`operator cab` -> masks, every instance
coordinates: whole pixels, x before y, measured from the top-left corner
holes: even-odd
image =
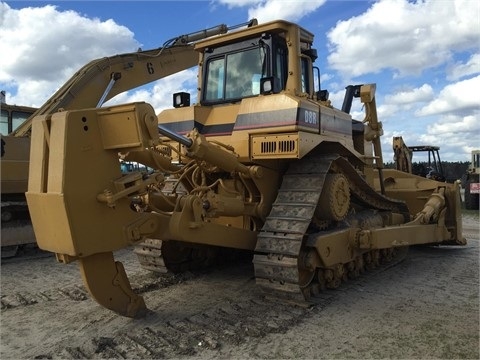
[[[206,106],[237,103],[246,98],[262,95],[275,94],[284,91],[294,96],[301,94],[307,98],[327,101],[329,92],[320,90],[320,73],[317,67],[313,67],[313,63],[317,57],[317,51],[311,47],[313,40],[313,35],[304,29],[284,21],[278,21],[260,25],[256,25],[243,30],[223,35],[219,37],[198,42],[195,47],[200,53],[198,97],[200,105]],[[188,95],[184,93],[175,93],[174,98],[174,108],[189,106],[190,100]],[[296,37],[298,32],[301,41],[299,48],[289,39]],[[314,80],[314,70],[318,79]],[[299,51],[302,54],[298,62]],[[313,91],[316,86],[318,91]]]

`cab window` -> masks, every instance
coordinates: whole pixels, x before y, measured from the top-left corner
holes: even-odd
[[[266,75],[266,68],[265,63],[267,59],[266,53],[260,46],[242,51],[226,54],[220,57],[210,60],[207,65],[207,78],[204,98],[207,102],[211,102],[229,100],[235,100],[250,96],[258,95],[260,92],[260,79]]]

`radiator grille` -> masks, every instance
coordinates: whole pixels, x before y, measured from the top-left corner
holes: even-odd
[[[291,140],[287,140],[289,141],[279,141],[279,152],[282,153],[288,152],[290,153],[296,151],[295,146],[295,141]]]
[[[298,137],[293,135],[281,135],[259,136],[252,136],[252,154],[254,158],[270,158],[274,157],[287,158],[293,158],[297,157],[299,149],[298,148]]]
[[[277,149],[277,142],[271,141],[264,141],[266,142],[261,142],[261,153],[275,153]]]

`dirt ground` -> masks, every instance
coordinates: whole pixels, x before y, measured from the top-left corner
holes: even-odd
[[[82,284],[77,265],[59,265],[51,254],[26,254],[18,258],[1,261],[1,359],[135,358],[140,359],[164,358],[227,359],[260,358],[264,359],[405,358],[479,359],[479,214],[465,214],[463,231],[469,243],[463,247],[429,247],[411,248],[405,260],[392,267],[364,274],[359,279],[349,281],[338,289],[326,291],[315,306],[302,308],[264,298],[255,285],[252,265],[248,262],[204,272],[159,276],[154,276],[140,268],[131,249],[118,252],[115,257],[123,262],[135,290],[143,295],[150,310],[144,319],[136,320],[120,317],[97,305],[87,294]]]

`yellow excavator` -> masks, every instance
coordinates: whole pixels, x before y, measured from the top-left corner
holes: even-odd
[[[27,190],[30,144],[30,139],[26,137],[18,137],[11,135],[14,130],[34,113],[37,109],[32,107],[12,104],[7,104],[5,100],[5,93],[2,89],[0,96],[1,119],[0,124],[1,159],[0,165],[1,187],[1,233],[0,238],[2,258],[12,257],[16,255],[20,247],[35,243],[35,237],[29,217],[25,194]]]
[[[254,20],[232,31],[223,26],[173,40],[161,49],[119,56],[93,62],[81,70],[37,113],[32,122],[32,146],[27,199],[39,247],[55,253],[61,263],[79,262],[83,280],[92,297],[103,306],[125,316],[140,317],[147,309],[142,297],[133,292],[122,264],[114,260],[113,251],[134,245],[143,265],[156,270],[178,271],[213,263],[228,250],[236,249],[252,252],[256,284],[269,295],[292,300],[312,301],[322,290],[338,287],[344,280],[389,261],[410,246],[418,244],[463,245],[459,185],[439,182],[396,170],[384,169],[380,138],[383,132],[376,110],[375,84],[348,85],[341,110],[334,108],[328,98],[328,92],[320,87],[320,72],[314,64],[317,54],[313,46],[314,34],[296,24],[281,20],[259,24]],[[103,100],[136,85],[166,76],[194,65],[198,65],[198,88],[196,104],[190,104],[190,93],[173,93],[173,107],[156,115],[151,105],[141,102],[99,108]],[[139,163],[154,171],[121,173],[120,160]],[[357,121],[349,114],[353,99],[359,99],[365,107],[365,118]]]

